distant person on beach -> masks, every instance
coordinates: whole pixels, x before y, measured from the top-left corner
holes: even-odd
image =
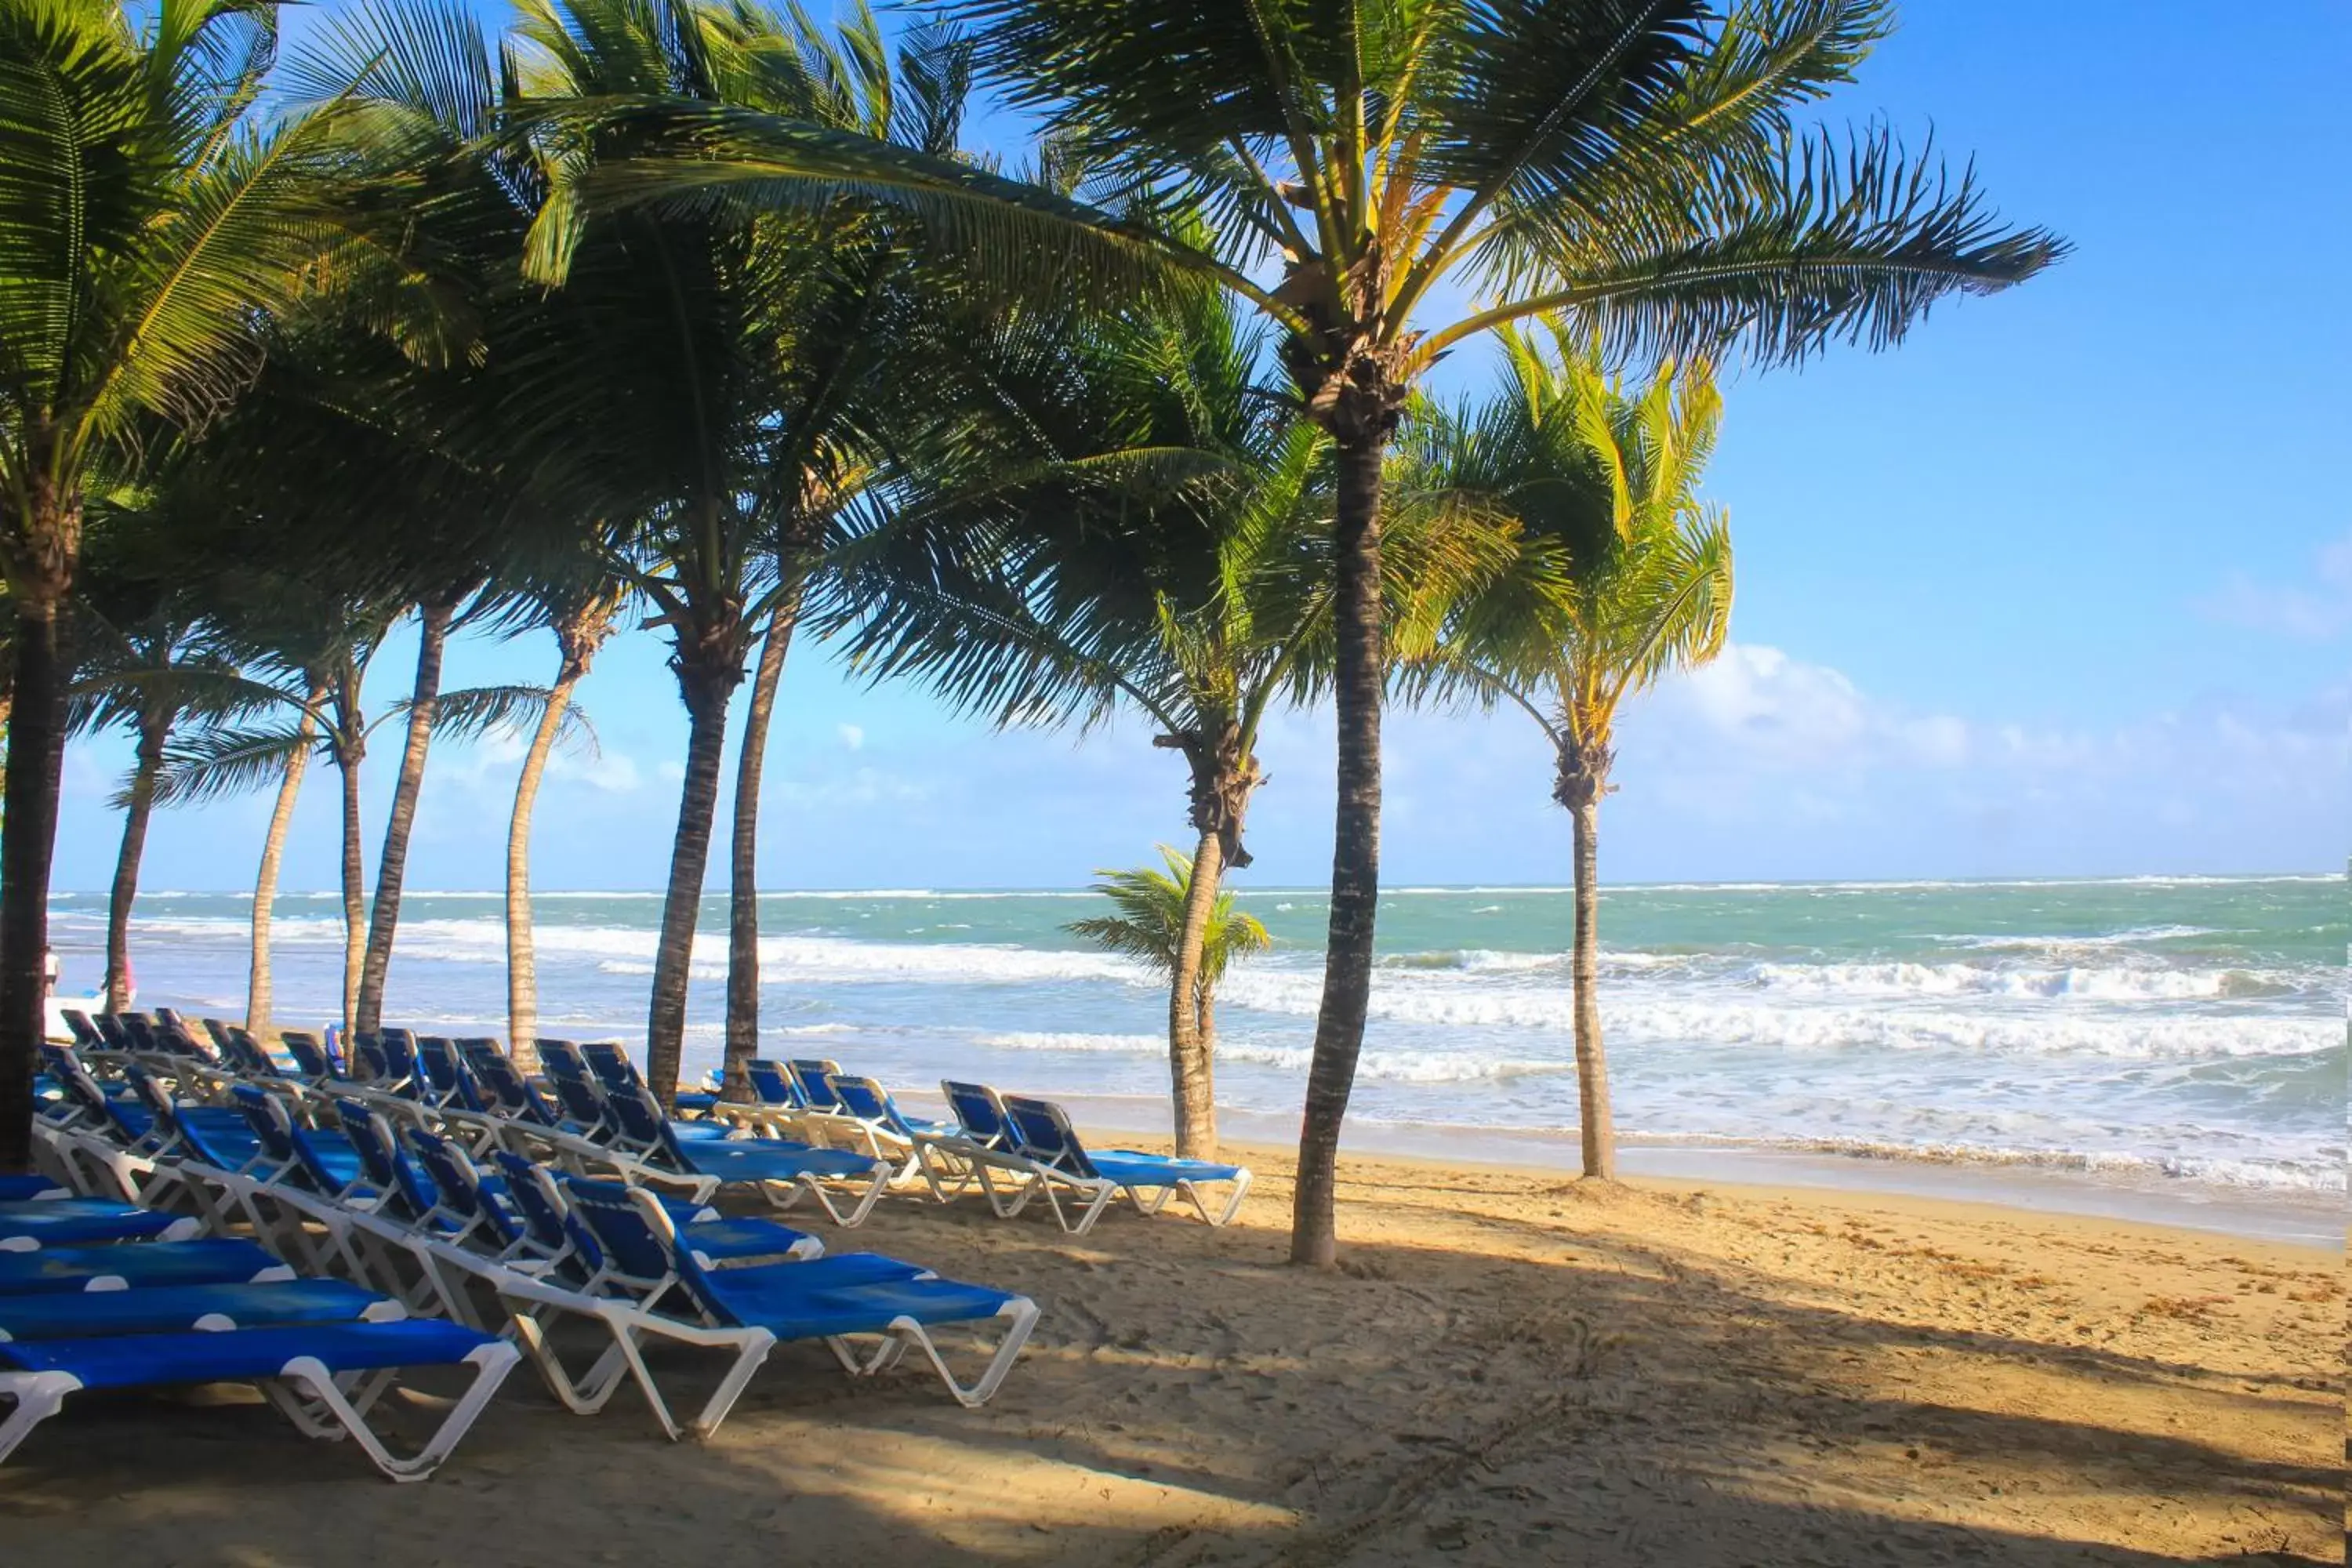
[[[44,1000],[46,1001],[55,994],[60,973],[59,961],[53,948],[44,947]]]

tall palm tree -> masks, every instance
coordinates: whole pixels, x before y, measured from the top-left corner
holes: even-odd
[[[474,582],[455,586],[438,585],[416,602],[418,648],[411,694],[404,705],[405,736],[381,848],[359,980],[351,1015],[352,1029],[372,1032],[379,1027],[404,882],[406,858],[430,746],[444,700],[441,682],[447,641],[461,605],[472,593]]]
[[[521,763],[509,828],[505,892],[509,1027],[508,1047],[527,1068],[535,1065],[538,1012],[533,914],[530,901],[530,846],[533,810],[547,763],[568,726],[577,727],[574,694],[612,630],[625,600],[625,586],[592,556],[582,559],[577,574],[526,591],[531,620],[551,632],[559,649],[559,667]]]
[[[1733,556],[1726,516],[1696,495],[1720,423],[1721,403],[1708,365],[1664,366],[1646,386],[1630,391],[1611,377],[1596,345],[1551,322],[1545,332],[1507,331],[1503,388],[1483,406],[1455,417],[1432,415],[1409,435],[1398,489],[1410,498],[1442,494],[1480,508],[1509,526],[1517,555],[1454,605],[1445,642],[1428,668],[1435,682],[1518,707],[1541,727],[1555,754],[1553,797],[1571,816],[1574,853],[1574,932],[1571,963],[1582,1166],[1587,1177],[1614,1177],[1614,1143],[1597,994],[1599,812],[1615,759],[1614,722],[1624,701],[1668,675],[1710,662],[1727,640],[1733,596]]]
[[[626,575],[667,634],[690,731],[648,1011],[646,1079],[666,1101],[677,1090],[689,973],[724,754],[729,706],[753,644],[762,637],[779,669],[805,585],[837,515],[866,489],[878,416],[914,394],[886,373],[910,285],[902,246],[869,200],[851,191],[758,219],[712,209],[597,216],[582,207],[578,192],[601,166],[634,160],[644,139],[624,121],[572,133],[561,113],[585,105],[654,100],[789,119],[942,157],[953,149],[965,75],[956,56],[927,33],[910,36],[893,68],[876,24],[861,11],[835,37],[749,2],[723,8],[665,0],[529,0],[519,32],[520,102],[552,148],[550,193],[532,235],[534,264],[572,309],[606,327],[609,362],[595,389],[606,405],[607,475],[640,522]],[[731,1012],[737,1037],[756,1031],[756,889],[740,876],[730,948],[750,955],[734,968]],[[751,863],[754,845],[739,831],[736,864]],[[743,762],[754,783],[761,734]]]
[[[1281,359],[1303,409],[1333,440],[1337,478],[1332,535],[1339,799],[1325,982],[1303,1119],[1291,1255],[1301,1264],[1331,1264],[1337,1143],[1360,1048],[1372,968],[1378,883],[1383,458],[1410,395],[1435,360],[1495,326],[1563,311],[1601,331],[1614,352],[1678,354],[1739,342],[1762,362],[1797,361],[1840,339],[1891,346],[1938,300],[2000,290],[2036,274],[2064,252],[2049,232],[2001,226],[1969,173],[1951,179],[1878,127],[1842,138],[1800,131],[1795,117],[1846,80],[1893,22],[1890,0],[1530,0],[1516,5],[1333,0],[1273,11],[1254,0],[939,0],[932,14],[974,29],[983,75],[1092,175],[1084,195],[882,149],[810,124],[648,101],[604,105],[670,154],[614,174],[595,195],[618,205],[722,192],[758,208],[793,209],[835,187],[887,195],[925,215],[1001,272],[1079,268],[1131,277],[1181,268],[1215,279],[1278,326]],[[1204,213],[1216,244],[1188,241]]]
[[[1328,662],[1328,598],[1319,554],[1329,509],[1328,447],[1262,377],[1265,341],[1216,289],[1180,288],[1152,309],[1108,315],[1082,307],[958,317],[942,333],[951,346],[931,379],[950,415],[940,448],[921,451],[887,522],[839,550],[828,628],[848,631],[851,662],[874,676],[919,675],[953,704],[1004,724],[1102,721],[1127,708],[1153,725],[1153,743],[1184,759],[1195,847],[1171,946],[1170,1055],[1175,1140],[1187,1157],[1213,1158],[1216,1141],[1211,1043],[1199,1033],[1198,978],[1223,875],[1251,863],[1243,835],[1251,798],[1264,780],[1255,743],[1271,705],[1307,696]]]
[[[1183,999],[1192,1014],[1192,1035],[1201,1042],[1201,1072],[1206,1077],[1214,1056],[1214,994],[1234,958],[1271,947],[1271,937],[1256,918],[1238,910],[1232,892],[1215,894],[1204,914],[1196,914],[1195,862],[1171,847],[1161,846],[1165,872],[1150,868],[1096,872],[1105,879],[1091,889],[1110,899],[1116,913],[1068,922],[1064,929],[1169,974],[1173,984],[1181,975],[1190,979]],[[1214,1158],[1213,1140],[1205,1157]]]
[[[249,0],[165,0],[135,12],[97,0],[0,0],[0,554],[16,627],[5,811],[11,825],[0,854],[0,1172],[29,1163],[35,1051],[41,1036],[47,893],[65,731],[59,623],[77,575],[86,500],[95,476],[128,462],[134,426],[148,416],[194,423],[234,398],[254,363],[253,331],[261,315],[315,282],[311,262],[339,239],[330,200],[356,156],[334,108],[265,117],[256,109],[275,53],[276,5]]]

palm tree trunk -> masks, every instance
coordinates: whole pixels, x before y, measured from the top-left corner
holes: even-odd
[[[722,1097],[748,1101],[752,1099],[746,1064],[758,1054],[760,1001],[757,840],[761,776],[772,709],[789,647],[796,627],[800,596],[796,590],[781,597],[771,616],[756,669],[740,749],[734,796],[730,863],[730,941]]]
[[[19,525],[30,539],[12,541],[11,591],[16,616],[9,740],[5,772],[5,833],[0,833],[0,1173],[31,1170],[35,1073],[46,1028],[46,974],[47,898],[64,751],[66,677],[60,621],[79,531],[79,510],[51,502]]]
[[[405,858],[431,739],[446,637],[456,605],[437,599],[420,605],[420,647],[408,717],[406,740],[381,856],[352,1026],[370,1033],[379,1028],[383,995],[400,909]]]
[[[1382,679],[1381,481],[1388,426],[1373,420],[1334,432],[1339,475],[1335,510],[1334,694],[1337,726],[1337,801],[1332,887],[1325,978],[1302,1120],[1290,1256],[1294,1263],[1328,1268],[1336,1263],[1335,1198],[1339,1137],[1352,1089],[1369,1005],[1377,914]]]
[[[1214,1160],[1218,1142],[1210,1043],[1202,1031],[1201,970],[1203,943],[1223,868],[1223,836],[1213,826],[1201,833],[1192,861],[1181,925],[1171,965],[1169,1023],[1175,1147],[1179,1157]]]
[[[270,935],[284,847],[317,729],[316,712],[326,693],[323,684],[314,682],[307,689],[297,731],[297,746],[287,759],[268,826],[257,876],[251,919],[251,947],[246,1026],[258,1038],[267,1038],[272,1023],[273,994],[270,951]]]
[[[162,766],[163,751],[174,713],[167,707],[142,717],[131,781],[127,794],[123,830],[110,890],[107,940],[106,984],[107,1007],[114,1012],[128,1011],[133,1003],[129,946],[129,927],[136,895],[140,867],[154,800],[157,775]]]
[[[1571,970],[1582,1169],[1585,1177],[1613,1181],[1615,1173],[1614,1140],[1598,1001],[1597,973],[1597,798],[1571,806],[1574,855],[1574,942]]]
[[[741,677],[740,655],[730,651],[714,658],[706,641],[689,645],[683,637],[675,666],[689,717],[689,741],[649,1005],[646,1079],[666,1109],[674,1105],[680,1068],[690,967],[723,760],[728,699]],[[689,651],[704,655],[689,664]]]
[[[345,931],[341,1023],[346,1033],[354,1026],[365,932],[365,898],[361,805],[361,772],[365,752],[365,733],[356,673],[347,665],[342,674],[335,717],[336,742],[330,755],[339,770],[341,790],[341,897]]]
[[[534,931],[530,883],[530,839],[533,810],[546,764],[579,682],[585,676],[592,652],[582,652],[576,626],[557,629],[563,649],[559,671],[519,774],[508,836],[506,879],[506,921],[510,1054],[525,1072],[537,1071],[536,1038],[537,1002]]]

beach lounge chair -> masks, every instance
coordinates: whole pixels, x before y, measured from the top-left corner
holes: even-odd
[[[308,1436],[351,1437],[386,1476],[399,1482],[430,1476],[471,1426],[519,1357],[511,1343],[454,1324],[431,1320],[267,1327],[235,1331],[35,1341],[0,1344],[0,1395],[13,1397],[15,1407],[0,1425],[0,1462],[74,1392],[229,1381],[257,1383],[268,1399]],[[476,1375],[429,1440],[414,1456],[397,1456],[387,1447],[364,1415],[403,1367],[470,1365]]]
[[[828,1058],[792,1058],[788,1064],[804,1102],[811,1110],[822,1113],[838,1112],[841,1109],[831,1084],[831,1078],[842,1070],[839,1063]]]
[[[1013,1129],[1020,1154],[1035,1163],[1042,1173],[1041,1189],[1065,1229],[1079,1235],[1090,1230],[1113,1200],[1123,1193],[1147,1215],[1158,1214],[1172,1197],[1181,1195],[1209,1225],[1222,1226],[1235,1217],[1253,1177],[1245,1167],[1175,1158],[1127,1150],[1087,1151],[1061,1106],[1048,1100],[1005,1095],[1001,1102]],[[1222,1208],[1213,1214],[1201,1194],[1202,1185],[1231,1183],[1230,1195]],[[1062,1205],[1059,1193],[1065,1189],[1085,1202],[1075,1222]]]
[[[203,1222],[194,1216],[176,1215],[100,1198],[69,1197],[0,1203],[0,1253],[28,1253],[54,1247],[148,1240],[173,1241],[194,1238],[202,1233]]]
[[[204,1239],[0,1254],[0,1297],[53,1292],[102,1291],[207,1283],[258,1283],[294,1279],[294,1270],[254,1242],[233,1238]]]
[[[0,1174],[0,1202],[14,1203],[67,1197],[72,1195],[70,1189],[59,1184],[47,1176],[34,1174]]]
[[[902,1111],[887,1090],[872,1079],[835,1073],[826,1078],[841,1112],[831,1120],[850,1125],[855,1145],[876,1157],[894,1160],[898,1167],[893,1184],[901,1186],[919,1175],[936,1197],[946,1202],[975,1179],[971,1165],[958,1154],[959,1130],[956,1124],[912,1117]]]
[[[572,1201],[604,1245],[635,1268],[675,1275],[674,1300],[699,1322],[628,1304],[604,1301],[595,1308],[614,1334],[614,1348],[590,1374],[590,1394],[608,1397],[620,1373],[609,1364],[616,1352],[667,1432],[680,1430],[641,1354],[642,1342],[649,1337],[732,1352],[736,1359],[690,1428],[699,1436],[715,1431],[777,1341],[821,1338],[852,1376],[873,1376],[897,1364],[908,1350],[919,1350],[961,1405],[977,1407],[993,1395],[1034,1328],[1038,1308],[1028,1298],[942,1279],[913,1266],[864,1253],[753,1268],[710,1269],[677,1243],[658,1204],[641,1190],[575,1179],[567,1184]],[[1004,1337],[970,1384],[956,1380],[929,1331],[937,1325],[996,1322],[1003,1324]],[[544,1339],[536,1324],[517,1321],[527,1346]],[[877,1341],[867,1352],[859,1341]]]
[[[553,1171],[509,1154],[499,1157],[506,1192],[540,1252],[560,1258],[583,1289],[602,1289],[607,1280],[623,1278],[594,1235],[574,1213],[570,1199],[571,1183],[582,1178],[559,1178]],[[706,1267],[729,1267],[749,1262],[810,1259],[824,1255],[824,1242],[814,1236],[760,1216],[730,1217],[707,1205],[648,1191],[647,1198],[660,1206],[673,1231]]]
[[[406,1307],[391,1299],[339,1280],[298,1279],[259,1284],[212,1284],[69,1293],[56,1292],[0,1297],[0,1342],[132,1334],[232,1331],[244,1328],[304,1323],[399,1321],[408,1316]]]
[[[547,1127],[558,1126],[563,1119],[510,1058],[489,1040],[459,1041],[460,1050],[478,1082],[487,1090],[491,1112],[507,1119]]]
[[[579,1047],[581,1058],[608,1095],[636,1085],[649,1088],[619,1044],[612,1041],[587,1042]],[[681,1089],[672,1098],[672,1104],[682,1113],[705,1115],[718,1103],[716,1093]]]
[[[313,1136],[310,1131],[296,1124],[284,1100],[247,1083],[231,1086],[231,1105],[242,1114],[258,1147],[258,1157],[244,1169],[262,1186],[290,1183],[331,1198],[338,1198],[364,1183],[358,1154],[345,1143],[332,1142]]]
[[[813,1198],[835,1222],[847,1227],[861,1224],[887,1188],[894,1171],[890,1163],[845,1150],[822,1149],[791,1141],[679,1136],[679,1126],[661,1117],[658,1104],[642,1085],[607,1097],[620,1121],[622,1134],[644,1152],[635,1171],[657,1179],[664,1172],[709,1184],[694,1194],[700,1199],[722,1184],[754,1185],[778,1209],[789,1209],[804,1196]],[[845,1212],[824,1184],[827,1181],[847,1184],[850,1204]]]
[[[297,1075],[315,1088],[323,1088],[336,1080],[339,1076],[334,1065],[317,1037],[306,1031],[285,1030],[280,1032],[280,1043],[296,1065]]]

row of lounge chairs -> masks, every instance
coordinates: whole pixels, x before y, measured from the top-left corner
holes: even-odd
[[[704,1170],[656,1190],[641,1151],[613,1150],[579,1124],[535,1123],[527,1134],[491,1111],[427,1106],[424,1093],[386,1070],[366,1084],[251,1060],[233,1046],[210,1060],[179,1047],[193,1033],[156,1028],[131,1047],[48,1053],[56,1100],[42,1131],[54,1164],[90,1190],[106,1182],[141,1201],[133,1206],[41,1192],[0,1194],[0,1391],[16,1401],[0,1433],[0,1458],[73,1387],[251,1377],[278,1378],[273,1399],[314,1435],[352,1427],[383,1381],[352,1356],[443,1353],[478,1364],[477,1384],[420,1453],[399,1458],[369,1435],[360,1446],[396,1479],[427,1474],[463,1432],[518,1353],[529,1356],[557,1397],[575,1411],[593,1412],[633,1384],[670,1436],[714,1429],[780,1340],[821,1339],[853,1374],[874,1375],[918,1351],[967,1405],[992,1395],[1034,1326],[1035,1303],[872,1254],[825,1257],[821,1241],[771,1219],[720,1217],[701,1201],[733,1178],[765,1187],[778,1177],[772,1159],[747,1175],[706,1152]],[[68,1368],[47,1352],[17,1351],[5,1304],[17,1294],[101,1295],[107,1341]],[[676,1416],[643,1352],[659,1340],[727,1352],[726,1375],[688,1420]],[[929,1332],[934,1326],[977,1321],[999,1333],[976,1378],[958,1382]],[[305,1331],[332,1313],[317,1366],[253,1361],[289,1313]],[[236,1324],[244,1360],[156,1329],[186,1311]],[[754,1147],[716,1124],[656,1144]],[[494,1145],[485,1170],[468,1144],[490,1122],[531,1152]],[[345,1345],[354,1329],[396,1326],[412,1344]],[[312,1373],[331,1387],[367,1385],[341,1409],[310,1392]],[[583,1324],[603,1346],[583,1364],[564,1358]],[[203,1239],[137,1240],[187,1234],[193,1222],[214,1233]],[[770,1154],[839,1152],[777,1143]],[[849,1155],[863,1172],[883,1163]]]
[[[431,1475],[471,1427],[520,1356],[507,1340],[457,1322],[412,1318],[403,1301],[344,1281],[299,1279],[278,1258],[247,1239],[191,1239],[192,1221],[138,1205],[80,1195],[43,1177],[0,1177],[0,1394],[10,1405],[0,1424],[0,1462],[77,1393],[194,1382],[250,1381],[307,1436],[351,1438],[388,1477],[405,1481]],[[411,1453],[396,1453],[368,1415],[399,1373],[423,1367],[469,1367],[472,1378],[424,1443]]]

